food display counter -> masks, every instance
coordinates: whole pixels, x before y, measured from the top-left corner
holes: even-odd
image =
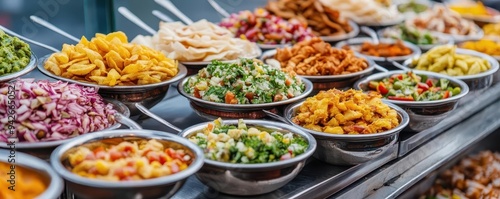
[[[500,138],[500,36],[500,12],[475,1],[472,15],[463,7],[464,3],[439,3],[421,0],[401,1],[362,0],[367,12],[360,12],[360,2],[335,0],[271,1],[257,9],[228,14],[215,0],[206,1],[225,19],[193,21],[168,0],[154,0],[180,19],[176,22],[156,9],[151,13],[162,20],[156,31],[122,5],[105,4],[105,19],[113,21],[115,11],[151,35],[132,36],[124,31],[107,31],[76,38],[34,15],[30,19],[73,40],[58,47],[45,46],[42,41],[33,41],[0,25],[0,44],[11,42],[0,53],[0,87],[0,117],[0,152],[2,165],[11,164],[8,154],[21,153],[18,166],[38,174],[41,183],[40,196],[63,199],[104,198],[195,198],[200,199],[223,198],[417,198],[440,190],[440,196],[454,198],[471,194],[466,187],[476,186],[474,194],[500,194],[500,179],[480,179],[493,185],[477,185],[459,173],[461,184],[443,191],[443,178],[450,177],[450,167],[457,173],[457,164],[467,165],[464,159],[482,150],[499,150],[495,140]],[[37,56],[32,49],[36,45],[54,52]],[[0,199],[6,193],[0,186]],[[15,173],[0,176],[14,178]],[[335,10],[338,3],[345,10]]]

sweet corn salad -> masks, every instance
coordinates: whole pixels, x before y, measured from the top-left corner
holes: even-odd
[[[235,163],[263,163],[274,162],[289,159],[301,154],[308,148],[308,143],[305,139],[290,132],[286,133],[261,129],[254,127],[248,128],[242,119],[239,120],[237,125],[225,125],[221,119],[219,118],[206,126],[202,131],[192,135],[187,139],[204,149],[206,158],[217,161]]]
[[[148,141],[145,140],[133,142],[124,141],[117,145],[110,146],[108,145],[91,148],[83,146],[80,146],[75,153],[69,155],[69,162],[72,167],[72,172],[83,177],[91,178],[109,181],[118,181],[143,180],[165,176],[179,172],[186,169],[192,161],[192,157],[183,150],[177,150],[170,148],[165,148],[164,145],[153,139]]]

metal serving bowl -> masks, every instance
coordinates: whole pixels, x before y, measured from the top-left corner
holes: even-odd
[[[459,101],[468,101],[474,98],[478,94],[482,92],[491,86],[493,82],[494,75],[498,73],[499,65],[498,61],[488,55],[475,51],[458,48],[456,50],[456,54],[461,54],[470,55],[478,57],[485,59],[489,62],[491,66],[490,70],[474,75],[457,76],[453,77],[463,81],[468,85],[470,93]],[[407,60],[402,64],[409,69],[413,69],[413,66],[411,64],[413,59],[417,59],[421,56],[415,56]]]
[[[15,159],[15,163],[11,163],[17,167],[19,166],[27,169],[39,174],[44,177],[43,181],[48,182],[47,187],[45,191],[40,195],[36,198],[58,198],[61,194],[63,190],[64,186],[63,181],[47,162],[44,161],[30,155],[19,152],[14,151]],[[6,150],[0,149],[0,162],[3,162],[9,164],[9,156],[13,154],[11,150]],[[7,187],[2,187],[3,191],[4,189],[7,193]],[[1,171],[6,173],[9,171]],[[23,183],[18,181],[15,183]],[[1,179],[4,180],[9,180],[7,179]]]
[[[301,80],[305,85],[305,89],[303,93],[290,99],[285,100],[281,101],[261,104],[230,104],[214,102],[208,101],[194,97],[185,92],[183,87],[191,76],[189,76],[180,81],[178,85],[178,92],[185,97],[190,101],[191,105],[197,114],[207,120],[212,120],[219,117],[224,118],[238,118],[257,119],[265,117],[267,115],[261,110],[270,110],[275,113],[284,106],[302,99],[308,96],[312,92],[313,88],[312,82],[302,77]]]
[[[383,100],[397,105],[406,111],[410,117],[410,121],[408,127],[411,131],[419,132],[436,125],[448,116],[448,114],[454,110],[458,106],[458,101],[468,93],[469,89],[466,83],[458,79],[436,73],[423,71],[414,71],[415,74],[428,76],[429,78],[438,79],[444,78],[449,80],[451,85],[460,87],[461,91],[460,94],[446,99],[431,101],[404,101],[385,99]],[[407,71],[398,70],[400,71],[393,71],[374,74],[358,81],[355,85],[355,89],[360,89],[364,91],[369,91],[368,85],[370,81],[377,80],[381,80],[396,74],[405,74]]]
[[[176,191],[180,189],[187,178],[199,170],[203,164],[203,152],[199,147],[187,140],[171,133],[149,130],[114,130],[112,131],[104,131],[97,134],[87,134],[79,137],[57,148],[52,154],[50,158],[51,164],[57,172],[65,181],[68,189],[79,198],[105,199],[112,198],[129,199],[138,198],[170,198]],[[183,149],[194,158],[192,162],[187,169],[171,175],[151,179],[136,181],[127,181],[115,182],[85,178],[73,173],[69,170],[70,166],[67,160],[69,154],[74,153],[78,146],[86,145],[87,146],[94,146],[100,143],[113,144],[118,144],[124,141],[150,140],[155,139],[167,147],[171,147],[175,149]]]
[[[0,75],[0,82],[7,82],[13,79],[15,79],[28,73],[35,69],[37,65],[37,59],[36,55],[32,52],[31,53],[30,62],[21,70],[16,72],[3,75]]]
[[[49,159],[50,155],[56,147],[60,145],[71,141],[78,138],[79,136],[75,137],[62,140],[51,141],[31,142],[16,142],[16,150],[19,151],[24,152],[42,159],[47,160]],[[130,117],[130,112],[128,108],[122,103],[118,101],[110,99],[105,99],[106,102],[113,104],[113,108],[120,114],[115,115],[115,119],[117,120],[117,123],[103,130],[112,130],[121,127],[121,122],[127,124],[129,123],[121,121],[124,120],[128,121],[126,118]],[[0,142],[0,148],[9,148],[8,144],[4,142]],[[91,133],[96,133],[94,132],[88,132]]]
[[[247,196],[250,195],[257,195],[271,192],[283,186],[293,179],[302,169],[308,157],[312,155],[316,148],[316,141],[310,134],[292,126],[286,124],[275,122],[259,120],[245,120],[247,127],[251,127],[282,132],[289,132],[302,137],[308,141],[309,145],[304,153],[293,158],[281,161],[268,163],[244,164],[228,163],[205,159],[205,163],[201,169],[196,173],[197,178],[206,185],[220,192],[233,195]],[[209,122],[192,126],[182,131],[179,135],[186,138],[203,130]],[[239,120],[224,120],[224,124],[230,124],[237,125]]]
[[[137,115],[141,113],[136,107],[135,104],[139,103],[148,108],[153,107],[163,99],[167,93],[170,85],[186,76],[187,70],[185,66],[179,63],[178,66],[179,70],[176,76],[168,80],[158,83],[144,85],[124,86],[113,86],[99,85],[95,83],[75,80],[56,75],[44,68],[44,65],[50,54],[41,58],[37,69],[44,74],[52,78],[63,81],[77,84],[90,87],[98,87],[98,93],[105,98],[111,98],[123,102],[127,106],[131,113],[131,115]]]
[[[409,123],[409,116],[404,110],[395,105],[390,103],[385,103],[391,108],[398,112],[399,125],[390,130],[379,133],[373,134],[343,135],[320,132],[308,129],[294,123],[293,123],[292,118],[296,116],[298,108],[305,102],[303,101],[288,106],[285,110],[284,115],[287,122],[304,131],[311,133],[317,142],[317,149],[313,156],[318,159],[327,163],[337,165],[354,165],[364,163],[387,154],[385,152],[393,145],[397,142],[400,131],[404,129]]]
[[[484,35],[484,33],[482,29],[476,24],[474,24],[474,29],[476,33],[475,35],[461,35],[449,34],[435,31],[429,30],[427,30],[431,33],[436,34],[440,34],[444,36],[445,37],[450,38],[456,42],[456,43],[470,40],[476,40],[481,39]],[[415,19],[415,17],[412,18],[405,21],[407,22],[405,22],[407,26],[414,27],[413,23],[412,23]]]
[[[361,45],[365,42],[368,42],[373,43],[373,42],[372,38],[366,37],[358,37],[360,38],[355,38],[339,42],[336,46],[337,48],[341,48],[345,46],[350,46],[352,50],[359,54],[372,60],[376,62],[375,63],[385,67],[391,67],[392,65],[391,61],[402,62],[411,57],[420,55],[421,51],[419,47],[414,44],[404,41],[402,42],[404,43],[406,47],[410,48],[412,52],[410,55],[393,57],[381,57],[371,56],[359,53],[359,49]],[[380,43],[387,43],[392,44],[396,42],[397,40],[385,38],[381,38],[383,39],[379,39]]]
[[[211,61],[182,61],[181,63],[186,66],[187,70],[187,76],[191,75],[198,74],[198,71],[204,68],[211,63],[213,62]],[[256,54],[248,57],[241,57],[244,58],[248,58],[252,59],[260,57],[262,54],[262,49],[266,49],[273,48],[271,49],[277,48],[275,47],[279,45],[272,45],[260,46],[266,44],[256,44],[255,47]],[[237,60],[224,60],[226,61],[219,60],[223,63],[235,63],[239,61],[239,59],[235,59]]]
[[[365,58],[368,64],[368,68],[362,71],[351,73],[349,74],[316,76],[300,75],[299,76],[309,80],[313,83],[313,93],[317,93],[321,90],[327,90],[333,88],[342,89],[347,88],[351,88],[354,83],[362,77],[371,73],[375,68],[375,62],[369,58]],[[274,67],[281,68],[279,61],[275,60],[274,57],[278,50],[271,50],[263,53],[261,59],[266,63]]]
[[[435,44],[426,44],[428,45],[420,44],[415,44],[422,50],[420,51],[425,52],[437,46],[444,45],[450,45],[455,43],[451,37],[444,36],[443,34],[437,33],[428,33],[436,39],[437,39],[437,43]],[[393,27],[389,27],[377,31],[377,35],[382,38],[391,38],[386,35],[386,32],[390,31],[399,32],[398,36],[399,34],[400,36],[400,31],[398,27],[396,26],[391,26]]]
[[[494,73],[493,78],[493,83],[491,84],[494,84],[498,82],[500,82],[500,71],[498,71]],[[482,39],[485,39],[495,41],[495,42],[500,43],[500,37],[490,36],[486,36]],[[490,56],[496,60],[500,63],[500,55],[488,55]],[[467,42],[465,41],[460,43],[459,43],[456,45],[460,48],[462,48],[463,44]],[[470,40],[473,41],[480,41],[478,40]],[[469,49],[464,48],[464,49],[469,50]]]

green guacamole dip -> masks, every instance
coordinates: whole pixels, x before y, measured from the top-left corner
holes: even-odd
[[[29,45],[18,38],[10,36],[0,30],[0,75],[3,75],[16,72],[21,70],[25,68],[28,64],[30,62],[31,52]]]

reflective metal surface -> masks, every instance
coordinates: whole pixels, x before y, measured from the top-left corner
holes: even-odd
[[[57,148],[51,155],[50,162],[58,174],[64,178],[68,189],[79,198],[105,199],[112,198],[129,199],[142,198],[169,198],[179,190],[187,178],[197,172],[203,166],[203,151],[197,146],[189,141],[171,133],[147,130],[115,130],[111,131],[104,131],[97,134],[87,134],[79,137]],[[188,154],[194,158],[188,168],[177,173],[166,176],[151,179],[135,181],[125,181],[115,182],[85,178],[73,173],[69,170],[70,166],[68,160],[68,155],[74,153],[78,146],[87,145],[91,146],[101,142],[115,145],[125,141],[149,140],[150,139],[155,139],[161,143],[166,147],[171,147],[175,149],[182,149]]]
[[[239,195],[243,196],[250,195],[258,195],[271,192],[283,186],[294,178],[302,169],[306,161],[314,152],[316,148],[316,140],[308,133],[289,125],[272,121],[252,120],[245,120],[247,127],[254,127],[268,130],[281,132],[285,133],[290,132],[305,139],[309,144],[308,148],[302,154],[287,160],[269,163],[247,164],[238,164],[221,162],[209,159],[205,159],[205,164],[196,174],[197,178],[203,183],[212,188],[220,192],[233,195]],[[203,123],[187,128],[178,135],[187,138],[201,131],[201,133],[208,123]],[[237,125],[239,120],[224,120],[224,124]]]

